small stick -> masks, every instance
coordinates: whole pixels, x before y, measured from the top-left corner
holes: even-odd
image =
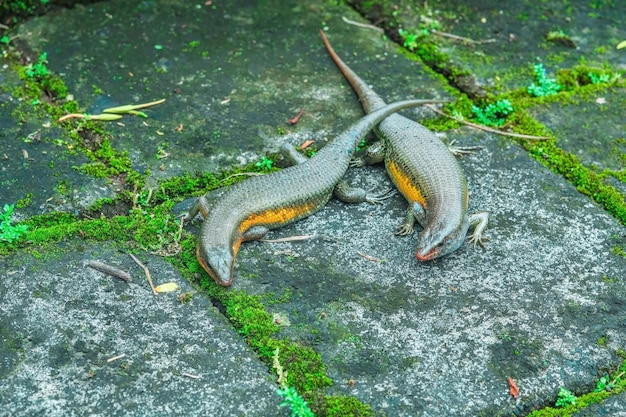
[[[276,239],[261,239],[260,242],[273,243],[287,242],[294,241],[302,241],[310,239],[316,237],[316,235],[302,235],[300,236],[294,236]]]
[[[9,26],[2,24],[0,24],[0,28],[3,29],[4,29],[8,30],[9,28]]]
[[[626,372],[626,371],[624,371],[622,372],[615,377],[614,380],[610,383],[614,385],[620,377],[624,375]]]
[[[359,255],[363,257],[368,260],[378,262],[382,262],[382,260],[363,253],[359,251],[356,251],[358,255]]]
[[[125,105],[117,107],[105,109],[104,108],[103,113],[128,113],[135,110],[148,107],[154,106],[162,103],[166,101],[165,99],[161,99],[156,101],[134,105]]]
[[[99,271],[109,275],[120,279],[126,282],[131,282],[132,279],[129,273],[125,271],[120,269],[103,263],[98,261],[93,260],[89,260],[87,263],[88,266]]]
[[[452,34],[431,29],[430,32],[434,34],[439,36],[461,41],[473,44],[491,43],[496,42],[496,39],[489,39],[481,41],[476,41],[469,38],[467,38]]]
[[[151,276],[148,268],[136,258],[133,254],[129,254],[133,259],[144,271],[147,279],[154,295],[158,295],[158,294],[153,284]]]
[[[266,175],[262,173],[248,172],[242,172],[244,173],[239,173],[233,174],[221,180],[220,183],[223,183],[229,179],[238,176],[257,176]]]
[[[189,373],[183,372],[182,375],[193,379],[200,379],[200,376],[191,374]]]
[[[444,116],[454,120],[462,124],[464,124],[477,129],[502,135],[507,136],[521,138],[537,140],[548,140],[552,138],[543,136],[536,136],[520,134],[505,132],[495,129],[490,128],[485,126],[476,124],[463,120],[456,118],[441,111],[431,105],[427,104],[424,106],[428,107],[436,113]]]
[[[125,354],[120,354],[120,355],[107,359],[107,363],[109,363],[117,360],[122,358],[126,356]]]
[[[122,117],[121,115],[111,114],[101,114],[97,115],[81,114],[74,113],[72,114],[68,114],[61,117],[56,121],[60,122],[68,119],[75,118],[80,118],[82,119],[93,120],[112,121],[121,119]]]
[[[343,16],[342,15],[342,20],[346,23],[359,27],[374,30],[380,33],[384,33],[384,29],[378,27],[370,24],[366,24],[350,20]]]

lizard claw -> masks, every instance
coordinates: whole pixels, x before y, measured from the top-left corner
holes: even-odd
[[[484,243],[489,241],[490,239],[489,238],[482,235],[483,234],[479,234],[473,233],[468,239],[468,243],[473,245],[475,249],[477,245],[481,245],[481,248],[485,249],[485,245]]]
[[[349,163],[349,167],[363,167],[365,164],[362,158],[352,158]]]
[[[366,196],[366,201],[375,204],[382,204],[384,200],[388,199],[394,195],[394,190],[390,188],[388,188],[379,194],[372,194],[368,193]]]
[[[413,229],[412,225],[406,224],[408,223],[404,223],[398,227],[397,228],[395,234],[397,236],[404,236],[412,234],[414,230]]]
[[[479,146],[466,146],[468,147],[462,146],[458,147],[454,146],[455,140],[452,140],[447,146],[449,151],[456,157],[460,157],[462,156],[476,153],[479,150],[483,148]]]

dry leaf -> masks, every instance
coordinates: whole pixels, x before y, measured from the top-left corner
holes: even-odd
[[[179,288],[177,284],[173,282],[168,283],[162,284],[156,287],[155,290],[160,293],[171,292],[176,290]]]
[[[292,118],[288,120],[288,123],[292,124],[296,124],[299,120],[302,115],[303,115],[304,109],[305,108],[302,108],[297,115]]]
[[[509,394],[516,400],[519,396],[519,389],[515,381],[510,377],[507,378],[507,379],[509,387]]]
[[[315,142],[314,140],[306,140],[300,147],[301,151],[302,150],[306,148]]]

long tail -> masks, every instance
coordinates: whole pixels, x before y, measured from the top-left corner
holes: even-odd
[[[339,69],[355,91],[361,102],[366,113],[369,113],[386,105],[385,101],[368,86],[368,84],[346,65],[336,53],[330,44],[323,30],[320,30],[320,35],[329,54]]]

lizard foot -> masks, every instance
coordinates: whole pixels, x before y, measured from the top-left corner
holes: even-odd
[[[459,146],[461,147],[454,146],[455,140],[452,140],[447,146],[449,151],[456,157],[460,157],[462,156],[476,153],[479,150],[483,148],[479,146]]]
[[[475,233],[468,238],[468,243],[473,245],[475,249],[477,245],[481,245],[481,248],[485,249],[485,245],[484,243],[489,241],[490,239],[486,237],[481,234],[478,235]]]
[[[406,223],[404,223],[398,227],[397,228],[395,232],[396,237],[397,236],[404,236],[412,234],[414,230],[413,231],[413,226]]]
[[[365,163],[362,158],[352,158],[349,163],[349,167],[361,167],[365,166]]]
[[[392,188],[388,188],[379,194],[372,194],[368,192],[366,196],[366,201],[370,203],[377,204],[381,204],[387,199],[391,197],[395,194],[394,190]]]

